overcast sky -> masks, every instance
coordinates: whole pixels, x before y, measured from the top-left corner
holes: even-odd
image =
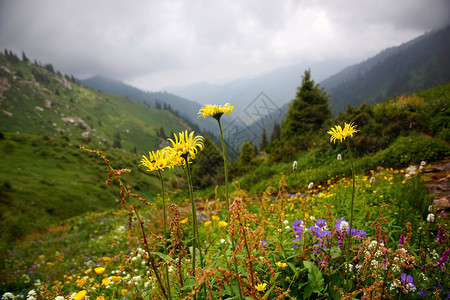
[[[442,27],[450,22],[450,0],[444,0],[271,0],[213,0],[173,0],[155,1],[135,0],[131,1],[119,0],[0,0],[0,47],[12,50],[20,55],[23,50],[30,59],[36,59],[44,64],[51,63],[60,72],[82,78],[101,74],[124,81],[137,87],[154,91],[173,85],[184,85],[197,82],[211,82],[226,81],[267,71],[290,64],[344,58],[358,62],[364,60],[386,48],[399,45],[432,29]]]

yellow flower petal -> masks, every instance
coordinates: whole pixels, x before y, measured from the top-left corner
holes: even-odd
[[[265,283],[261,283],[255,286],[256,290],[262,292],[260,291],[265,291],[266,289],[267,284]]]
[[[229,226],[228,225],[228,223],[224,221],[219,221],[218,224],[218,226],[222,228],[223,227]]]
[[[102,274],[105,270],[105,268],[103,267],[98,267],[93,270],[98,274]]]
[[[75,295],[73,297],[74,300],[80,300],[84,299],[87,293],[85,290],[83,290],[79,292]]]
[[[234,107],[232,106],[228,103],[226,103],[226,104],[222,106],[223,105],[217,106],[218,105],[205,104],[205,106],[201,108],[200,109],[198,113],[198,118],[202,116],[205,118],[208,116],[218,119],[225,113],[228,115],[233,111]]]
[[[344,130],[340,125],[336,125],[333,129],[332,127],[327,133],[331,135],[330,142],[331,142],[335,143],[338,139],[341,143],[345,138],[349,137],[353,137],[353,133],[354,134],[360,130],[356,130],[357,125],[353,125],[353,121],[349,124],[345,123],[344,126]]]

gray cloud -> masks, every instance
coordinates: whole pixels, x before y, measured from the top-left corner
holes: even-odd
[[[229,80],[234,78],[258,73],[292,63],[340,58],[352,59],[356,62],[375,54],[385,48],[400,44],[429,30],[447,25],[450,20],[450,1],[444,0],[425,1],[421,0],[382,0],[378,1],[358,0],[336,1],[332,0],[266,1],[251,0],[243,1],[206,1],[202,0],[180,1],[175,0],[161,1],[80,0],[76,1],[45,0],[37,1],[15,0],[0,0],[0,47],[10,49],[19,53],[23,50],[28,56],[53,65],[62,72],[84,77],[101,74],[116,78],[146,89],[159,89],[165,86],[203,81]]]

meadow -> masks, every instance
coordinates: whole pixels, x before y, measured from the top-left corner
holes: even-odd
[[[9,249],[6,258],[2,263],[1,282],[2,299],[318,299],[446,299],[450,296],[448,215],[440,211],[420,178],[429,163],[414,156],[416,164],[406,167],[380,167],[377,162],[399,161],[392,153],[411,151],[413,138],[421,149],[431,144],[425,137],[410,135],[375,156],[352,156],[350,141],[358,136],[357,124],[330,128],[330,136],[346,148],[335,147],[320,164],[313,157],[321,153],[303,152],[288,166],[273,166],[244,175],[241,182],[224,183],[215,188],[211,197],[211,190],[200,193],[192,191],[191,166],[203,149],[203,138],[187,131],[173,136],[169,146],[151,153],[131,168],[147,168],[150,174],[158,174],[162,191],[151,202],[144,199],[127,183],[133,176],[132,170],[116,168],[114,159],[109,159],[108,154],[81,147],[80,155],[90,156],[93,166],[100,162],[107,167],[106,184],[118,193],[123,208],[84,214],[67,220],[45,233],[28,237]],[[165,177],[175,169],[177,176],[185,178],[187,192],[168,197]],[[206,107],[198,113],[206,117],[213,117],[220,123],[221,116],[231,113],[229,107]],[[434,141],[433,151],[421,157],[441,158],[448,156],[448,147],[443,143]],[[249,191],[242,189],[240,185],[255,186]],[[271,176],[258,176],[262,171],[268,172]]]

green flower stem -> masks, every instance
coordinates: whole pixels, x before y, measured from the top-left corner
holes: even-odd
[[[202,269],[204,268],[203,259],[202,255],[201,244],[198,232],[198,224],[195,204],[194,202],[193,191],[192,178],[190,169],[189,162],[187,155],[182,157],[185,159],[185,167],[186,175],[188,182],[190,198],[192,213],[193,223],[192,221],[193,227],[194,236],[193,241],[193,254],[192,267],[194,276],[195,278],[195,269],[196,251],[197,245],[196,245],[198,242],[198,246],[200,258],[200,264]],[[206,289],[205,292],[205,300],[206,298]],[[195,300],[195,295],[194,298]]]
[[[166,213],[165,192],[163,177],[162,176],[162,172],[159,168],[158,172],[161,184],[161,188],[163,204],[163,223],[164,237],[163,241],[164,249],[164,254],[167,255],[167,234]],[[167,290],[169,299],[172,299],[171,296],[170,284],[169,277],[168,267],[166,263],[165,267],[167,286]]]
[[[228,214],[230,207],[229,202],[229,198],[228,179],[227,160],[226,151],[223,134],[221,123],[220,120],[220,116],[217,120],[218,122],[220,133],[222,148],[223,158],[224,162],[224,166],[225,184],[226,196],[227,212]],[[229,220],[228,218],[227,221]]]
[[[217,117],[214,118],[217,120],[219,128],[221,140],[222,147],[222,151],[224,163],[225,186],[226,193],[227,215],[227,220],[229,223],[229,218],[230,218],[229,214],[230,208],[229,199],[228,178],[227,162],[226,149],[223,134],[223,132],[220,119],[221,115]],[[236,259],[234,259],[234,265],[235,273],[238,274],[238,269]],[[233,237],[231,238],[232,244],[232,249],[233,251],[236,249],[236,245]],[[242,297],[242,293],[240,283],[239,286],[239,299],[243,299]]]
[[[350,251],[351,237],[351,233],[353,226],[353,209],[355,193],[355,171],[353,163],[353,159],[350,147],[347,141],[346,144],[350,160],[352,172],[352,195],[350,209],[350,215],[349,228],[347,244],[347,252],[345,276],[346,282],[346,290],[349,286],[348,284],[349,282],[348,273],[349,273]]]

